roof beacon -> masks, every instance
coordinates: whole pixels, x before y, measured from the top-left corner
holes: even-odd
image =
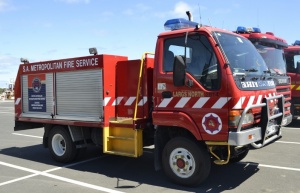
[[[166,21],[164,25],[165,30],[176,30],[188,28],[193,28],[197,26],[199,24],[196,22],[190,21],[186,19],[182,18],[178,18],[174,19],[171,19]]]
[[[260,28],[254,27],[247,27],[247,28],[242,26],[238,26],[236,31],[239,33],[261,33],[261,32]]]
[[[300,40],[296,40],[294,44],[295,45],[299,45],[300,47]]]

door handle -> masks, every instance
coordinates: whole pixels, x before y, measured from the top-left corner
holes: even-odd
[[[162,94],[162,98],[171,98],[172,96],[172,92],[170,91],[163,91]]]

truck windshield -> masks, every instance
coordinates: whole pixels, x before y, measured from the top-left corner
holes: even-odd
[[[271,72],[271,73],[275,73],[278,75],[285,75],[286,73],[286,66],[285,61],[284,54],[282,49],[278,49],[261,45],[257,44],[259,45],[255,45],[258,51],[264,59],[265,62]]]
[[[245,75],[249,74],[254,75],[262,75],[268,71],[266,64],[261,56],[257,51],[251,42],[245,38],[238,36],[234,34],[230,34],[221,32],[217,32],[213,34],[216,41],[219,42],[225,54],[229,64],[231,70],[234,76],[236,74],[241,74]]]

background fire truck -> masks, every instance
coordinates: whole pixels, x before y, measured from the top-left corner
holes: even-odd
[[[284,48],[288,48],[288,45],[284,39],[277,37],[271,32],[261,33],[260,29],[255,27],[251,28],[242,27],[238,27],[236,32],[247,38],[252,42],[264,59],[269,69],[269,72],[274,80],[276,85],[276,90],[278,94],[282,94],[285,98],[285,102],[284,109],[285,109],[284,116],[283,125],[288,125],[292,120],[292,115],[290,111],[291,101],[290,79],[287,74],[286,63],[285,59],[283,56]]]
[[[264,59],[269,69],[268,73],[270,73],[275,82],[277,94],[282,94],[285,100],[284,105],[284,118],[282,124],[283,126],[290,124],[292,121],[292,114],[290,109],[291,105],[291,87],[290,78],[287,74],[285,58],[283,56],[284,48],[287,48],[288,45],[284,39],[277,37],[271,32],[262,33],[260,28],[255,27],[251,28],[247,28],[240,25],[235,32],[245,37],[251,41]],[[260,144],[253,143],[252,146],[256,148],[262,147]]]
[[[209,176],[212,161],[216,164],[225,164],[242,160],[248,153],[250,144],[254,142],[264,145],[281,136],[281,124],[283,117],[284,100],[282,95],[276,95],[275,84],[269,73],[265,73],[268,69],[263,59],[249,40],[237,34],[216,28],[201,25],[181,18],[168,20],[165,24],[165,28],[172,31],[163,32],[158,36],[154,59],[149,53],[145,53],[141,60],[128,60],[126,56],[106,55],[98,55],[96,49],[90,49],[91,56],[30,63],[24,60],[18,71],[15,88],[15,131],[20,130],[44,127],[43,145],[48,147],[53,158],[61,162],[68,162],[74,160],[79,152],[91,144],[103,146],[103,153],[123,156],[138,157],[142,155],[144,146],[154,145],[155,170],[163,169],[166,175],[174,182],[185,185],[199,185]]]
[[[284,50],[287,63],[287,68],[288,74],[291,78],[291,84],[292,100],[291,111],[293,115],[293,118],[296,119],[300,117],[300,40],[296,40],[295,43]]]

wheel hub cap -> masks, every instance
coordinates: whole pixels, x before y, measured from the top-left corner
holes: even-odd
[[[181,148],[175,148],[171,153],[169,159],[169,163],[172,170],[175,174],[181,178],[187,178],[191,176],[192,176],[195,171],[196,164],[193,156],[187,149]]]

